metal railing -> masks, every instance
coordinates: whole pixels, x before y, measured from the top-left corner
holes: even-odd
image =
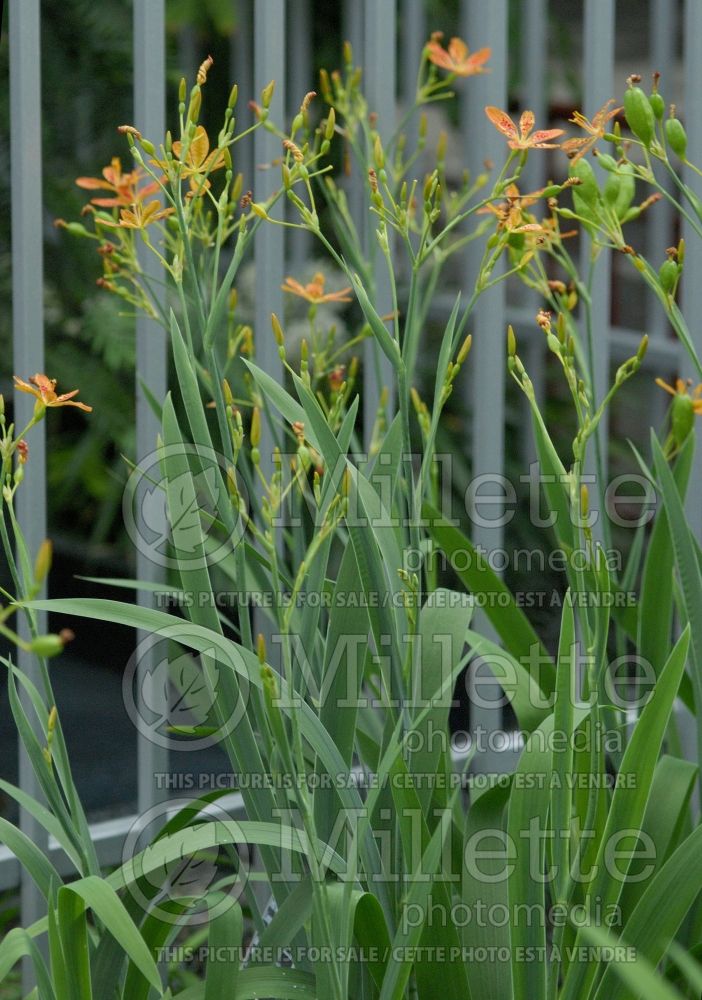
[[[11,98],[13,367],[22,374],[44,370],[44,328],[42,298],[42,202],[35,194],[42,189],[41,129],[41,0],[9,0],[9,29]],[[460,122],[466,164],[480,171],[484,158],[501,159],[502,141],[485,119],[483,107],[488,103],[506,107],[509,59],[521,58],[521,97],[544,123],[547,115],[548,0],[520,0],[519,52],[510,49],[508,0],[461,0],[461,31],[473,47],[488,45],[492,48],[491,75],[472,79],[462,95]],[[271,114],[277,119],[297,105],[311,81],[311,0],[236,0],[239,28],[232,40],[232,78],[253,95],[273,77],[278,82]],[[391,129],[397,98],[406,99],[413,93],[417,62],[429,30],[423,0],[345,0],[343,17],[344,33],[354,44],[358,62],[366,68],[366,87],[370,108],[378,113],[381,130]],[[544,394],[542,342],[531,330],[534,309],[509,310],[502,284],[480,302],[473,321],[474,347],[471,362],[473,417],[472,459],[474,475],[504,471],[505,429],[504,329],[510,319],[524,340],[538,393]],[[165,127],[165,0],[133,0],[134,116],[136,125],[148,135],[163,134]],[[624,84],[614,79],[617,5],[614,0],[583,0],[584,113],[590,115]],[[702,0],[685,0],[684,7],[684,92],[694,98],[683,103],[691,160],[702,163]],[[598,338],[595,385],[600,398],[613,361],[635,349],[641,333],[611,327],[611,260],[602,254],[595,283],[593,307]],[[46,534],[45,437],[42,423],[33,431],[32,460],[27,467],[19,518],[31,551],[36,550]],[[262,227],[256,235],[254,253],[258,274],[264,276],[266,296],[257,296],[256,326],[266,329],[271,311],[280,312],[286,249],[275,227]],[[139,376],[160,399],[166,387],[166,346],[160,331],[146,318],[137,321],[137,366]],[[670,0],[649,0],[651,63],[663,69],[671,66],[678,4]],[[143,815],[164,793],[155,787],[154,775],[168,770],[167,752],[140,735],[138,739],[138,810]],[[649,331],[653,343],[644,363],[653,371],[676,369],[680,346],[669,337],[663,316],[651,302]],[[684,307],[689,316],[702,316],[702,243],[690,239],[684,286]],[[94,825],[100,858],[107,864],[118,861],[122,842],[134,816]],[[158,427],[138,383],[136,395],[137,458],[153,449]],[[660,254],[672,240],[672,215],[664,204],[647,217],[646,243]],[[22,922],[31,922],[42,914],[42,900],[29,879],[22,879]],[[256,133],[251,167],[277,155],[277,144],[265,130]],[[271,338],[260,338],[257,362],[279,378],[280,363]],[[0,888],[16,884],[20,874],[16,861],[0,848]],[[264,201],[274,180],[273,172],[249,170],[255,200]],[[18,782],[27,793],[40,796],[34,777],[21,747]],[[534,157],[526,172],[530,189],[545,182],[546,159]],[[21,828],[38,844],[46,837],[39,825],[22,809]],[[501,528],[480,529],[476,540],[489,548],[502,545]],[[137,577],[154,583],[158,568],[139,555]],[[689,496],[702,496],[702,458],[698,455]],[[33,400],[21,394],[15,403],[18,421],[29,419]],[[378,385],[366,393],[366,421],[374,419]],[[19,667],[33,678],[36,670],[29,655],[18,653]],[[484,712],[480,723],[500,727],[499,711]],[[694,527],[702,536],[702,504],[691,510]],[[358,188],[349,198],[352,210],[361,215]],[[477,263],[469,252],[464,263],[468,280]],[[693,334],[702,353],[702,324],[694,323]],[[287,247],[298,259],[301,244]],[[148,591],[139,593],[140,602],[152,600]],[[58,858],[58,845],[48,845]],[[441,295],[436,308],[445,309]],[[606,453],[606,429],[601,442]]]

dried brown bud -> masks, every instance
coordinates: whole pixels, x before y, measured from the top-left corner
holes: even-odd
[[[303,162],[304,158],[303,154],[299,147],[290,139],[285,139],[283,142],[283,147],[292,155],[295,162],[299,163]]]
[[[214,61],[212,57],[209,54],[206,59],[202,63],[199,68],[196,76],[197,84],[201,86],[205,84],[208,72]]]

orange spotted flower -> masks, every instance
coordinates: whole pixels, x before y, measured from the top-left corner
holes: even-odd
[[[100,218],[100,224],[116,228],[124,228],[140,230],[170,215],[176,210],[172,207],[162,208],[160,201],[154,200],[145,205],[137,202],[130,208],[121,208],[119,221]]]
[[[607,124],[622,111],[621,107],[612,108],[616,101],[611,97],[590,120],[578,111],[574,111],[570,121],[589,133],[582,137],[574,137],[563,142],[561,147],[575,163],[586,154],[605,135]]]
[[[507,113],[493,106],[487,106],[485,110],[486,115],[495,127],[507,138],[509,147],[515,150],[526,150],[532,148],[556,148],[556,144],[551,143],[550,140],[564,134],[562,129],[541,130],[531,133],[534,126],[534,115],[532,111],[524,111],[521,116],[518,129],[514,122]]]
[[[29,382],[25,382],[18,377],[14,375],[15,388],[33,396],[46,407],[74,406],[88,412],[92,412],[92,407],[72,399],[79,393],[78,389],[58,396],[55,391],[56,379],[49,379],[46,375],[38,373],[29,378]]]
[[[702,415],[702,383],[698,384],[694,389],[691,388],[692,384],[691,380],[686,381],[680,378],[676,379],[674,387],[667,383],[661,378],[655,378],[656,384],[674,397],[687,397],[692,403],[692,410],[694,414]]]
[[[173,155],[181,161],[181,177],[189,179],[190,187],[193,194],[201,194],[210,186],[207,175],[213,171],[224,167],[226,163],[224,152],[216,149],[210,153],[210,142],[205,128],[199,124],[182,160],[181,155],[183,147],[181,141],[174,141],[172,145]],[[163,161],[157,161],[160,167],[167,169],[167,163]]]
[[[349,302],[353,300],[348,294],[351,290],[350,286],[335,292],[324,293],[325,279],[324,274],[317,272],[306,286],[291,277],[287,277],[282,287],[283,291],[296,295],[315,305],[332,302]]]
[[[107,208],[131,205],[143,199],[154,192],[159,185],[155,182],[139,188],[139,183],[145,175],[139,168],[125,174],[122,170],[120,158],[116,157],[111,160],[111,164],[102,169],[102,178],[84,177],[77,178],[75,183],[80,187],[87,190],[104,190],[112,193],[110,197],[99,197],[91,198],[91,203],[100,207]]]
[[[484,65],[491,56],[491,49],[486,47],[471,54],[466,44],[462,39],[455,37],[450,40],[446,50],[442,47],[439,40],[443,37],[442,32],[435,32],[426,46],[426,50],[429,61],[443,69],[458,76],[466,77],[487,72],[490,72]]]
[[[511,233],[544,232],[543,224],[534,221],[530,221],[532,217],[525,215],[524,210],[538,202],[542,191],[536,191],[525,195],[521,195],[516,184],[510,184],[505,191],[506,200],[498,205],[489,203],[478,210],[478,214],[486,214],[490,213],[496,216],[499,229],[504,229]]]

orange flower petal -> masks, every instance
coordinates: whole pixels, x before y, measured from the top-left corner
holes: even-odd
[[[502,134],[515,141],[519,138],[516,126],[510,117],[507,113],[493,106],[487,106],[484,111],[491,122]]]
[[[519,126],[520,136],[523,141],[526,140],[534,126],[535,122],[535,117],[533,111],[525,110],[521,116]]]
[[[490,47],[485,47],[479,50],[478,50],[469,56],[468,60],[474,73],[477,72],[482,65],[489,60],[492,54],[492,51]]]
[[[447,48],[449,55],[456,66],[464,62],[468,56],[468,47],[464,41],[457,37],[452,37],[449,42]]]

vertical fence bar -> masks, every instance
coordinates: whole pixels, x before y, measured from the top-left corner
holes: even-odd
[[[282,382],[282,367],[271,328],[271,312],[282,316],[283,298],[281,289],[284,273],[284,249],[283,230],[269,222],[259,226],[254,238],[254,250],[257,288],[262,292],[256,295],[254,323],[257,364],[278,382]],[[271,119],[278,124],[283,120],[285,105],[285,20],[286,0],[254,0],[254,85],[257,96],[271,80],[275,79],[275,89],[270,110]],[[280,182],[279,169],[266,166],[281,158],[283,151],[280,141],[263,128],[258,128],[254,134],[254,156],[256,173],[254,191],[256,201],[263,202],[276,190]],[[273,440],[264,420],[260,450],[262,471],[269,478],[273,468],[272,456]],[[275,208],[271,214],[280,217],[286,208],[282,205]]]
[[[392,136],[396,113],[396,36],[397,14],[395,0],[364,0],[364,54],[363,65],[369,111],[377,115],[377,130],[383,142]],[[389,412],[394,409],[394,374],[389,361],[380,351],[374,339],[369,339],[364,346],[364,432],[367,445],[376,416],[381,392],[384,386],[389,390]],[[386,262],[377,245],[375,233],[375,220],[366,207],[364,228],[366,247],[374,262],[375,308],[381,316],[392,312],[392,297]]]
[[[398,74],[398,90],[399,110],[403,118],[415,102],[418,71],[423,49],[427,41],[425,6],[424,0],[401,0],[399,11],[400,21],[399,28],[400,40]],[[408,157],[416,149],[419,136],[420,113],[415,111],[407,121],[403,130],[406,136]],[[411,262],[403,256],[398,262],[397,277],[403,283],[408,282],[411,274]],[[422,154],[415,162],[412,169],[412,177],[421,178],[425,175],[426,158]]]
[[[10,93],[11,143],[13,356],[14,370],[23,378],[44,371],[42,170],[41,147],[40,11],[39,0],[11,0],[9,8]],[[45,423],[41,422],[31,431],[31,452],[17,509],[17,517],[30,553],[34,556],[46,535]],[[28,926],[45,913],[44,901],[33,881],[23,872],[21,890],[22,926]],[[28,758],[20,741],[19,750],[19,786],[24,792],[41,801],[43,797]],[[14,399],[14,421],[17,428],[25,426],[31,418],[35,403],[31,396],[16,392]],[[40,824],[25,810],[20,809],[20,828],[38,846],[46,845],[46,835]],[[18,651],[17,664],[24,675],[41,688],[40,672],[34,655]],[[31,989],[29,965],[24,965],[23,976],[25,991]],[[38,614],[37,623],[40,632],[46,632],[46,615]],[[19,621],[19,632],[25,639],[29,635],[23,616]],[[26,694],[20,686],[20,698],[32,719],[33,712],[27,703]]]
[[[229,73],[230,78],[229,83],[238,85],[239,95],[236,108],[237,132],[244,131],[252,125],[252,116],[248,102],[254,97],[253,88],[253,62],[252,53],[253,19],[252,0],[236,0],[236,26],[230,40],[229,58],[230,62]],[[246,191],[254,188],[254,172],[253,143],[245,139],[234,147],[233,153],[235,173],[241,172],[244,180],[243,190]]]
[[[195,31],[192,25],[185,25],[178,33],[177,45],[178,59],[178,74],[186,78],[189,86],[193,85],[199,64],[198,42]]]
[[[311,0],[295,0],[294,5],[288,5],[288,13],[287,34],[289,51],[295,55],[288,63],[288,114],[290,121],[298,111],[305,94],[314,89],[314,70],[312,44],[312,13]],[[288,231],[288,255],[297,273],[309,255],[311,240],[310,234],[305,229],[293,229]],[[293,205],[288,205],[288,214],[291,221],[299,221],[296,210]],[[314,105],[310,113],[315,114]]]
[[[548,127],[547,120],[549,111],[546,82],[546,61],[543,54],[548,51],[548,13],[547,0],[531,0],[526,4],[521,5],[522,77],[521,110],[533,110],[538,129]],[[545,351],[543,338],[530,337],[524,348],[525,360],[537,402],[541,405],[545,401],[546,389],[546,376]],[[522,174],[520,187],[523,193],[538,190],[546,184],[548,159],[546,155],[538,155],[538,151],[529,156]],[[523,454],[529,465],[536,460],[536,450],[531,429],[530,406],[524,397],[520,402],[524,431],[522,441]],[[537,294],[527,292],[526,304],[535,314],[542,303]]]
[[[134,109],[135,126],[146,136],[157,142],[165,135],[165,41],[164,0],[135,0],[133,13]],[[158,401],[164,399],[167,388],[166,346],[162,329],[155,320],[139,315],[136,321],[136,434],[137,462],[142,462],[156,447],[160,426],[141,387],[142,382]],[[168,750],[153,743],[143,733],[137,736],[138,806],[141,815],[164,797],[165,782],[157,780],[157,774],[165,774],[168,768]],[[164,581],[163,569],[154,563],[145,552],[137,551],[137,578],[146,583],[159,583]],[[163,280],[163,272],[155,257],[139,240],[139,262],[149,280],[157,287],[156,283]],[[140,659],[137,670],[137,698],[151,682],[151,673],[155,665],[153,656],[148,653]],[[138,590],[137,601],[140,606],[153,606],[154,596],[150,590]],[[150,703],[157,693],[150,692]],[[139,642],[147,633],[139,633]]]
[[[685,124],[688,136],[688,147],[687,156],[690,162],[698,164],[702,162],[702,108],[699,103],[702,92],[702,4],[697,0],[687,0],[685,7],[684,36],[684,60],[685,64],[684,101]],[[698,320],[702,313],[702,242],[688,223],[684,222],[683,233],[686,238],[685,270],[682,291],[683,312],[689,323],[690,331],[698,356],[702,355],[702,328]],[[702,454],[698,448],[695,456],[688,493],[688,505],[687,510],[691,526],[698,539],[702,539],[702,506],[699,499],[702,494]],[[698,175],[688,168],[685,172],[685,182],[702,198],[702,184]],[[694,375],[689,359],[681,345],[680,352],[681,375]]]
[[[669,92],[674,84],[673,74],[677,28],[677,5],[664,0],[650,0],[650,52],[653,69],[662,73],[662,93]],[[646,213],[646,236],[647,254],[652,262],[663,261],[665,248],[670,245],[672,238],[673,209],[667,200],[662,199],[651,212]],[[648,290],[648,335],[664,337],[668,330],[668,324],[663,310],[652,290]],[[672,188],[668,178],[661,176],[661,182],[666,189]]]
[[[584,114],[591,117],[614,93],[615,24],[615,0],[585,0],[583,69],[584,85]],[[605,249],[600,251],[594,271],[591,292],[591,327],[593,344],[591,376],[596,405],[604,398],[609,380],[610,358],[611,290],[612,264],[611,251]],[[598,468],[600,475],[606,478],[608,465],[608,424],[605,418],[596,432],[595,452],[589,456],[588,475],[595,475]],[[606,482],[594,484],[590,490],[592,511],[598,511],[598,519],[593,528],[594,534],[602,540],[604,511],[600,502],[600,491],[604,490]],[[582,267],[584,275],[589,273],[593,242],[583,231]]]
[[[468,365],[471,371],[472,437],[471,450],[473,483],[485,482],[492,501],[485,512],[476,498],[473,542],[489,552],[502,548],[504,539],[501,518],[503,512],[494,498],[499,491],[494,482],[504,473],[504,436],[506,359],[505,294],[503,283],[481,296],[474,313],[473,324],[474,343]],[[488,45],[492,50],[491,73],[469,79],[462,108],[462,132],[468,167],[472,178],[484,171],[485,158],[501,165],[508,152],[505,141],[487,120],[483,111],[486,104],[507,108],[508,0],[493,0],[487,5],[475,0],[464,0],[462,12],[462,34],[472,51]],[[485,683],[485,666],[480,664],[479,698],[476,671],[471,678],[471,728],[488,732],[501,728],[502,712],[500,707],[491,707],[501,696],[499,686]],[[482,254],[477,242],[469,245],[464,299],[468,298],[477,276]],[[499,274],[496,266],[493,276]]]
[[[364,7],[361,0],[346,0],[343,11],[343,42],[348,41],[352,46],[354,64],[363,66],[364,71]],[[365,180],[361,175],[360,170],[352,156],[350,150],[347,150],[350,173],[343,181],[351,217],[358,232],[362,236],[364,229],[364,222],[366,209],[365,188]]]
[[[673,74],[678,22],[677,4],[671,4],[666,0],[650,0],[650,53],[653,69],[662,73],[662,93],[670,92],[674,84]],[[663,198],[652,211],[646,213],[646,252],[651,263],[661,262],[665,259],[665,250],[672,242],[674,234],[672,205]],[[667,338],[669,325],[660,303],[652,290],[647,289],[647,333],[653,338]],[[650,418],[653,427],[662,427],[667,407],[665,394],[651,391]],[[659,179],[664,188],[672,193],[673,185],[668,176],[661,172]]]
[[[424,0],[401,0],[401,36],[402,42],[400,50],[400,95],[403,106],[408,107],[414,102],[418,69],[422,51],[427,40],[426,18]],[[415,115],[407,127],[409,147],[412,148],[417,139],[418,129],[418,116]],[[416,173],[420,173],[417,166]]]

